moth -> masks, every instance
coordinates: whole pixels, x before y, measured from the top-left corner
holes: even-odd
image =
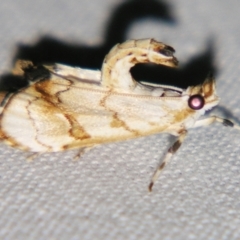
[[[88,149],[100,144],[125,140],[165,132],[176,136],[176,140],[167,152],[154,174],[149,185],[150,192],[159,175],[174,153],[178,150],[185,138],[189,129],[208,125],[214,122],[219,122],[226,126],[240,128],[230,121],[216,116],[212,116],[204,119],[199,119],[205,112],[218,104],[219,99],[216,93],[215,82],[212,77],[208,77],[202,84],[184,89],[166,85],[151,84],[134,80],[130,72],[131,67],[139,63],[153,63],[172,67],[176,67],[178,63],[173,48],[153,39],[143,39],[139,40],[130,40],[113,47],[104,60],[101,71],[85,69],[60,64],[46,65],[34,65],[31,61],[18,60],[12,73],[27,80],[29,84],[15,92],[2,92],[0,102],[0,139],[11,146],[36,153],[63,151],[76,148],[82,149]]]

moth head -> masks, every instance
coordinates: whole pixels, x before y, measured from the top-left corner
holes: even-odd
[[[206,111],[212,108],[218,104],[219,102],[219,98],[216,93],[216,87],[215,80],[213,79],[214,78],[210,76],[201,84],[196,86],[192,86],[187,89],[187,94],[189,95],[188,104],[191,109],[196,110],[204,109]]]

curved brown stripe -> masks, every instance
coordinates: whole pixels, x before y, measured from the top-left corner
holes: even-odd
[[[114,128],[118,128],[122,127],[127,131],[132,133],[136,136],[140,136],[141,134],[136,130],[132,129],[128,126],[126,122],[120,119],[117,112],[107,107],[106,104],[107,99],[112,93],[111,89],[100,101],[99,103],[100,105],[101,106],[113,114],[112,117],[113,118],[110,124],[110,126]]]

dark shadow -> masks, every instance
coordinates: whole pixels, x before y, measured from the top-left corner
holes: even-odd
[[[43,36],[34,46],[19,45],[17,53],[14,62],[17,59],[27,59],[32,61],[36,64],[47,63],[52,63],[56,62],[85,68],[96,69],[101,69],[102,62],[105,56],[112,47],[117,43],[125,41],[127,32],[130,26],[136,21],[145,18],[152,18],[163,21],[164,23],[173,25],[176,21],[171,12],[171,6],[162,1],[154,0],[128,0],[119,5],[112,13],[106,28],[104,45],[92,47],[80,45],[73,45],[62,42],[50,36]],[[194,85],[202,82],[210,71],[216,74],[216,70],[213,65],[213,43],[209,41],[205,52],[190,59],[186,65],[179,69],[173,69],[156,65],[152,66],[140,64],[132,69],[132,74],[137,80],[141,80],[169,85],[179,86],[184,88],[190,85]],[[3,83],[11,81],[12,75],[6,75],[2,77]],[[22,81],[18,82],[15,78],[16,85],[22,85]],[[18,87],[10,87],[11,91]],[[0,87],[4,84],[0,84]]]
[[[240,120],[235,116],[234,116],[230,110],[224,106],[220,104],[220,105],[217,106],[217,109],[221,112],[222,112],[223,117],[227,119],[231,120],[238,125],[240,125]]]
[[[45,36],[34,46],[19,45],[18,52],[14,60],[19,59],[27,59],[37,63],[56,62],[70,65],[96,69],[100,69],[105,56],[108,52],[116,43],[120,43],[126,40],[126,34],[129,27],[137,20],[145,18],[153,18],[164,21],[171,24],[175,22],[173,17],[170,11],[170,7],[165,3],[157,0],[132,0],[128,1],[125,1],[112,12],[111,16],[106,28],[105,34],[105,40],[103,45],[94,47],[91,47],[79,45],[73,45],[62,42],[50,36]]]
[[[150,18],[160,20],[166,23],[172,25],[176,23],[176,21],[171,12],[171,6],[166,3],[162,1],[156,0],[132,0],[130,1],[125,1],[125,3],[121,5],[112,13],[112,17],[109,22],[106,28],[105,39],[106,39],[105,44],[109,49],[117,43],[123,42],[127,39],[126,35],[130,26],[136,21],[141,20],[145,18]]]
[[[0,91],[3,92],[15,92],[20,89],[27,86],[28,85],[28,81],[25,79],[21,77],[16,76],[11,74],[6,74],[2,76],[1,75],[0,84]]]

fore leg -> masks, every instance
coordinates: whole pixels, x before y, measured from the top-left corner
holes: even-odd
[[[180,134],[178,138],[168,150],[168,151],[165,156],[162,162],[156,170],[152,177],[151,181],[149,185],[149,191],[151,192],[154,184],[158,178],[163,169],[170,160],[173,155],[174,154],[175,154],[182,144],[187,134],[187,131],[185,130]]]
[[[73,160],[75,161],[82,157],[82,155],[83,155],[91,149],[94,147],[92,146],[88,146],[90,147],[83,147],[79,149],[78,153],[74,156]]]
[[[215,122],[218,122],[224,125],[224,126],[231,127],[232,127],[236,129],[240,130],[240,126],[239,126],[235,124],[231,121],[227,119],[221,118],[217,116],[211,116],[211,117],[204,119],[203,119],[196,121],[193,127],[193,128],[198,127],[207,126]]]
[[[27,162],[32,162],[33,160],[43,154],[39,152],[35,152],[31,154],[26,158]]]

